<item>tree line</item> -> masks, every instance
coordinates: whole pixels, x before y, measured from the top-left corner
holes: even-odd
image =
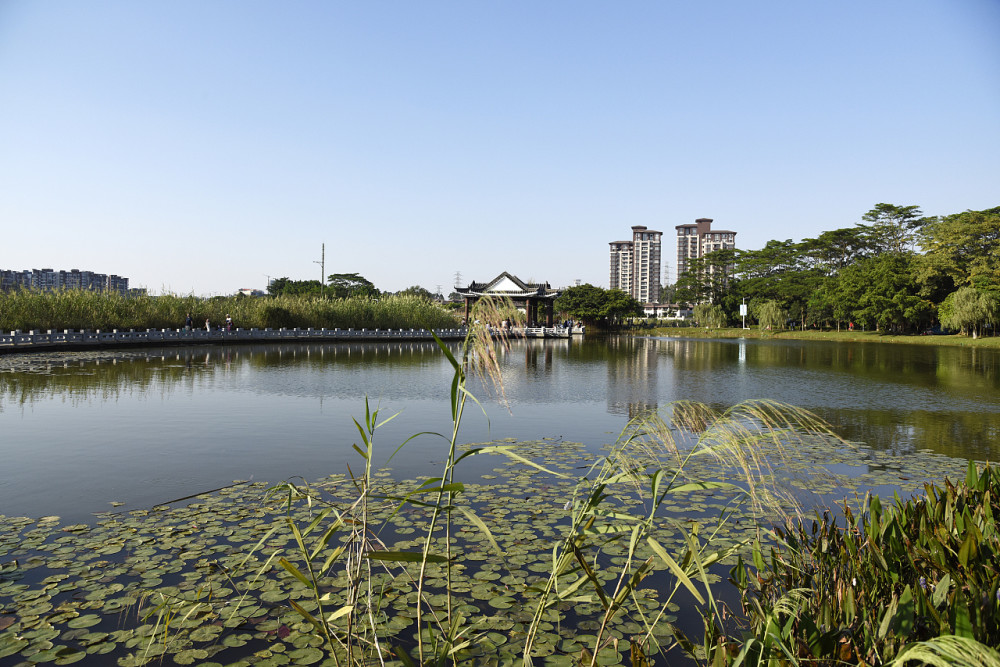
[[[930,329],[938,326],[976,335],[1000,322],[1000,207],[938,217],[924,216],[919,207],[878,203],[855,226],[832,230],[798,242],[771,240],[760,250],[726,249],[693,260],[674,286],[674,301],[684,304],[699,304],[701,313],[726,320],[735,319],[741,303],[747,303],[750,316],[763,326],[782,327],[789,323],[802,327],[842,328],[847,325],[884,332],[903,333]]]
[[[439,297],[423,287],[416,285],[394,293],[381,291],[369,280],[358,273],[337,273],[328,275],[326,284],[313,280],[293,280],[287,277],[274,278],[268,286],[268,295],[273,296],[299,296],[343,299],[360,297],[376,299],[382,296],[396,295],[401,296],[415,296],[433,300]]]

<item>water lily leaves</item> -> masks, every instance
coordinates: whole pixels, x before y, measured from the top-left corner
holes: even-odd
[[[208,652],[202,649],[185,649],[175,654],[173,658],[174,662],[179,665],[191,665],[208,657]]]
[[[208,657],[229,664],[301,664],[330,662],[312,625],[290,607],[292,600],[306,614],[318,613],[309,573],[282,516],[287,507],[260,501],[265,485],[248,485],[193,499],[190,505],[101,516],[95,525],[58,526],[58,516],[42,520],[0,518],[0,609],[18,611],[0,615],[0,655],[68,663],[93,656],[88,664],[139,664],[146,648],[177,664],[204,664]],[[444,536],[434,537],[425,580],[423,618],[447,608],[446,586],[451,586],[452,604],[482,636],[462,652],[508,661],[519,657],[537,593],[525,587],[541,585],[550,575],[552,546],[564,538],[571,518],[586,498],[554,473],[586,474],[592,455],[573,443],[538,441],[516,445],[519,456],[540,460],[540,468],[505,459],[478,483],[465,483],[462,497],[496,541],[494,546],[480,528],[462,520],[453,525],[451,574],[446,577]],[[392,503],[373,503],[369,523],[378,524],[380,547],[365,550],[373,576],[366,579],[378,593],[376,615],[388,644],[415,631],[417,577],[430,518],[425,507],[396,512]],[[943,476],[949,464],[936,457],[920,475],[913,472],[917,460],[872,453],[862,466],[856,454],[829,453],[818,439],[773,477],[801,494],[849,493],[876,484],[900,484],[899,477]],[[559,602],[545,611],[535,654],[554,664],[579,658],[581,649],[595,650],[601,605]],[[664,507],[656,530],[657,545],[679,562],[687,546],[680,536],[685,520],[695,517],[706,526],[732,507],[724,489],[689,487],[683,498]],[[609,590],[618,571],[653,557],[652,568],[665,571],[668,566],[645,541],[629,546],[626,533],[593,531],[595,578]],[[345,568],[346,551],[354,525],[347,523],[320,553],[320,561],[332,557],[320,578],[326,616],[343,607],[353,580]],[[602,635],[621,638],[647,631],[638,611],[653,619],[662,605],[655,590],[641,587],[634,591],[634,616],[623,610]],[[356,499],[355,486],[342,475],[325,478],[309,490],[332,506],[347,507]],[[739,508],[732,524],[716,532],[713,548],[738,544],[744,528],[768,509]],[[646,516],[649,508],[637,494],[608,499],[604,521]],[[166,639],[154,615],[125,629],[113,624],[142,615],[166,599],[179,606]],[[374,477],[381,493],[399,497],[427,480],[408,480],[397,484],[386,471]],[[304,529],[318,513],[304,504],[290,508],[293,520]],[[709,461],[698,461],[693,473],[726,480],[736,471],[712,469]],[[616,664],[624,658],[613,645],[598,650],[598,664]],[[281,565],[284,576],[274,576],[276,550],[296,572]],[[670,627],[662,623],[651,628],[655,637],[669,637]],[[567,572],[559,586],[568,586],[580,573]],[[672,604],[667,621],[674,622],[678,607]],[[347,616],[332,621],[345,628]],[[652,457],[637,468],[656,464]],[[597,599],[589,582],[587,594]]]
[[[67,626],[71,628],[86,628],[94,626],[101,622],[101,617],[96,614],[89,614],[77,617],[67,622]]]
[[[0,658],[20,653],[23,649],[27,648],[30,644],[29,640],[10,635],[0,636]]]
[[[307,647],[290,651],[287,655],[292,663],[298,665],[307,665],[314,664],[320,661],[324,658],[324,652],[318,648],[312,647]]]

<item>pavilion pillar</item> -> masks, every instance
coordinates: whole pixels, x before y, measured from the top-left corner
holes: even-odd
[[[470,308],[470,298],[466,296],[464,300],[465,302],[465,307],[464,322],[467,326],[469,324]]]
[[[552,298],[546,301],[546,326],[550,328],[554,326],[554,307]]]

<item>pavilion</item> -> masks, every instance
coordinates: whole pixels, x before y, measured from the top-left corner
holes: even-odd
[[[552,327],[554,323],[554,311],[553,302],[562,293],[549,287],[549,283],[527,283],[504,271],[491,281],[486,283],[479,283],[474,281],[464,288],[456,286],[455,290],[465,298],[465,312],[464,321],[468,323],[471,306],[478,299],[485,296],[509,298],[516,305],[523,304],[528,326],[537,326],[539,305],[544,305],[546,322],[545,326]]]

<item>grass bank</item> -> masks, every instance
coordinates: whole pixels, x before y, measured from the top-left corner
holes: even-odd
[[[375,300],[366,298],[326,299],[287,296],[259,298],[233,297],[216,297],[205,299],[193,296],[168,295],[125,298],[116,293],[64,290],[48,292],[23,290],[0,294],[0,331],[64,329],[111,330],[182,328],[189,313],[196,327],[204,327],[206,319],[214,326],[222,325],[230,315],[236,327],[245,328],[446,328],[456,326],[457,320],[453,313],[426,299],[413,296],[391,296]]]
[[[956,346],[969,347],[1000,348],[1000,336],[973,338],[957,334],[943,335],[892,335],[875,332],[806,330],[762,331],[755,327],[750,329],[733,328],[711,329],[692,327],[662,327],[650,329],[638,329],[634,333],[638,335],[701,338],[740,338],[774,340],[803,340],[849,342],[892,343],[918,345]]]

